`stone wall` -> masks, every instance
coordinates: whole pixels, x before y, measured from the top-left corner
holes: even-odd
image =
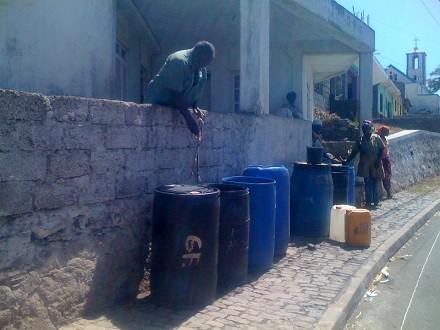
[[[435,116],[431,115],[432,116],[416,115],[405,115],[407,116],[402,116],[389,119],[375,119],[374,123],[385,125],[395,126],[403,128],[409,130],[423,130],[440,133],[440,115]]]
[[[197,184],[196,171],[191,175],[198,142],[191,136],[180,114],[174,109],[123,102],[71,97],[51,97],[0,89],[0,328],[54,329],[84,313],[112,304],[129,302],[136,296],[139,284],[144,274],[144,266],[150,240],[151,208],[154,189],[162,184],[183,183]],[[254,164],[281,164],[291,169],[291,162],[306,160],[306,145],[311,145],[311,122],[266,115],[207,113],[200,145],[200,176],[202,182],[219,182],[224,176],[239,175],[246,166]]]
[[[414,185],[422,180],[426,178],[432,177],[440,173],[440,133],[424,131],[403,131],[389,136],[389,143],[390,155],[392,163],[392,187],[393,191],[399,191]]]

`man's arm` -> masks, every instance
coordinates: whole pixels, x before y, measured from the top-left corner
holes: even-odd
[[[345,165],[351,161],[358,153],[359,152],[358,141],[355,146],[352,150],[351,154],[349,156],[346,160],[341,163],[344,165]]]
[[[185,119],[186,122],[188,127],[192,134],[196,136],[197,138],[199,135],[199,131],[197,123],[191,115],[187,107],[184,99],[180,92],[173,89],[169,89],[172,96],[174,100],[174,103],[179,111]]]

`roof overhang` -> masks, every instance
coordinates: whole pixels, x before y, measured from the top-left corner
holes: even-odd
[[[324,54],[320,55],[306,55],[304,56],[306,60],[310,66],[313,72],[314,83],[320,82],[343,73],[347,71],[356,60],[357,60],[358,56],[357,54]]]

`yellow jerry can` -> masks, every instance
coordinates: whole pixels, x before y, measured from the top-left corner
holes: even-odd
[[[345,223],[345,237],[346,245],[351,246],[366,247],[370,246],[371,242],[371,214],[369,210],[363,209],[356,209],[352,210],[346,210]]]

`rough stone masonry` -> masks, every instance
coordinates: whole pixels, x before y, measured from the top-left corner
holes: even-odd
[[[124,102],[61,96],[53,97],[0,89],[0,327],[22,328],[30,324],[39,325],[41,329],[53,329],[69,322],[81,314],[110,305],[129,301],[136,296],[139,284],[144,274],[144,265],[148,249],[152,199],[155,188],[163,184],[182,183],[197,183],[196,177],[191,175],[197,142],[189,133],[178,112],[172,109]],[[242,169],[251,164],[282,164],[290,168],[290,162],[305,159],[306,146],[311,144],[311,122],[284,119],[268,115],[206,113],[200,152],[200,175],[203,182],[219,182],[223,177],[241,174]]]

